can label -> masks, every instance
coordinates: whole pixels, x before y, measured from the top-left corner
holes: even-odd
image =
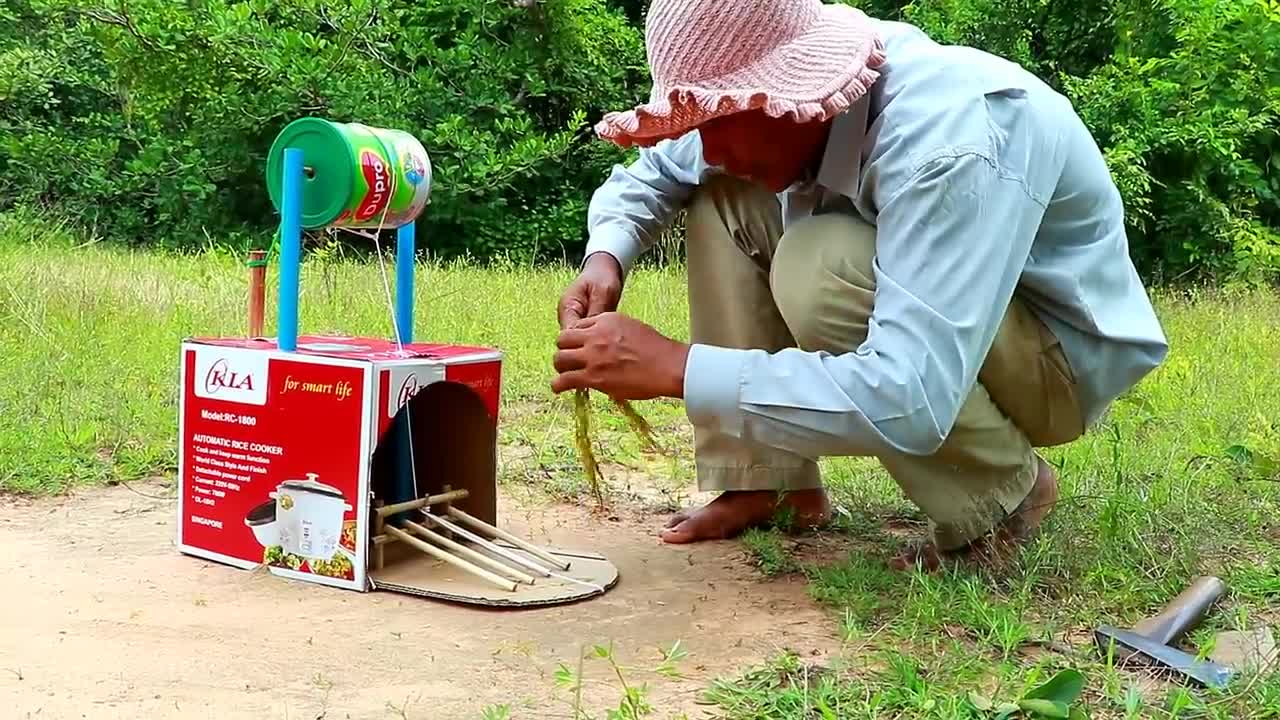
[[[425,207],[429,195],[431,171],[428,157],[421,145],[413,136],[401,131],[374,128],[357,123],[337,124],[349,138],[354,152],[353,169],[356,173],[353,185],[353,196],[333,226],[348,228],[390,228],[399,227],[415,220]]]
[[[399,130],[378,130],[394,164],[396,185],[388,214],[387,223],[398,227],[416,219],[426,206],[429,197],[431,173],[429,159],[420,143],[412,136]]]
[[[364,196],[360,199],[354,215],[356,222],[361,223],[376,219],[386,208],[392,196],[392,178],[387,159],[378,153],[363,148],[360,152],[360,167],[366,190]]]

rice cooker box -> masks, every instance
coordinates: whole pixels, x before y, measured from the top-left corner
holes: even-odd
[[[390,429],[407,420],[414,440],[410,445],[418,496],[441,492],[445,486],[469,491],[457,507],[487,522],[496,522],[496,440],[502,360],[499,352],[486,348],[449,345],[410,344],[400,348],[384,339],[309,336],[299,338],[296,352],[281,352],[271,339],[189,339],[181,344],[180,362],[178,547],[184,553],[244,569],[266,566],[274,575],[359,591],[371,589],[369,562],[374,503],[399,481],[403,488],[406,447]]]

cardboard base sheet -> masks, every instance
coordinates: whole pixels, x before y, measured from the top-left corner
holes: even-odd
[[[373,588],[462,603],[499,607],[524,608],[568,603],[601,595],[618,582],[618,569],[603,556],[588,552],[545,549],[548,553],[571,564],[568,571],[557,571],[564,579],[553,577],[537,577],[534,585],[518,584],[514,592],[501,589],[449,564],[420,553],[409,556],[398,553],[393,562],[388,551],[388,563],[384,569],[370,571],[370,581]],[[522,550],[499,542],[505,549],[536,562],[535,558]]]

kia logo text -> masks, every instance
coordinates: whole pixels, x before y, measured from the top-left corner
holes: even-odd
[[[404,381],[399,391],[398,398],[397,407],[402,407],[417,393],[420,388],[417,379],[416,374],[410,374]]]
[[[205,392],[211,395],[218,393],[222,389],[253,392],[254,388],[251,374],[241,375],[229,369],[226,359],[218,359],[210,368],[205,379]]]

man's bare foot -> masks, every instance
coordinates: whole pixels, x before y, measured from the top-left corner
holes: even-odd
[[[796,527],[812,527],[824,525],[830,518],[830,506],[825,491],[821,489],[788,491],[780,495],[777,491],[727,491],[703,507],[679,512],[667,524],[660,536],[665,543],[679,544],[731,538],[750,528],[769,524],[781,512],[790,514],[790,522]]]
[[[935,572],[947,561],[968,561],[991,564],[1011,555],[1016,548],[1030,540],[1058,501],[1058,485],[1056,476],[1050,464],[1037,456],[1038,472],[1036,481],[1031,491],[1015,511],[997,528],[962,548],[942,552],[932,540],[910,548],[890,560],[890,568],[901,571],[911,569],[918,564],[925,572]]]

